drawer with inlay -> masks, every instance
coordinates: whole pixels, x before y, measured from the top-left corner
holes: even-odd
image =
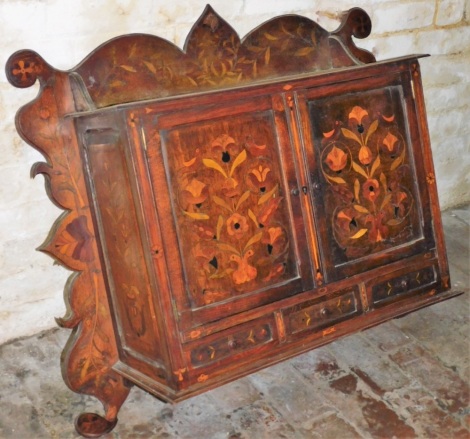
[[[288,334],[294,335],[299,333],[308,332],[321,329],[335,324],[361,313],[361,308],[358,291],[352,288],[345,291],[340,292],[333,297],[322,301],[315,300],[311,300],[283,310],[284,318],[286,325]]]
[[[372,301],[375,306],[380,306],[420,292],[424,289],[428,290],[433,284],[437,284],[438,280],[437,271],[435,265],[431,265],[418,270],[408,271],[401,270],[385,277],[381,279],[371,287]]]
[[[187,349],[186,354],[188,359],[188,363],[194,368],[200,368],[235,360],[234,357],[239,358],[243,357],[246,353],[255,349],[258,350],[262,347],[270,345],[277,340],[274,323],[272,318],[262,318],[212,335],[204,338],[195,343],[191,343]]]

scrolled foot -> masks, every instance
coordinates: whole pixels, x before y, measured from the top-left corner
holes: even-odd
[[[81,413],[77,418],[75,422],[75,428],[78,433],[82,436],[88,438],[97,438],[103,435],[112,431],[116,425],[118,420],[116,417],[113,421],[109,421],[103,417],[97,414],[93,413]]]

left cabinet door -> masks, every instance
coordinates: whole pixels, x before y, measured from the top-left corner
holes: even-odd
[[[126,130],[122,128],[122,114],[118,111],[114,110],[77,118],[76,123],[81,142],[86,171],[88,187],[93,203],[94,221],[102,259],[103,273],[112,307],[115,331],[120,351],[120,359],[129,366],[146,373],[151,378],[161,381],[165,380],[167,363],[162,332],[155,317],[154,290],[155,281],[148,265],[149,253],[140,213],[140,201],[136,189],[136,183],[130,156]]]
[[[139,141],[146,147],[146,159],[163,236],[162,241],[170,276],[171,292],[180,313],[190,317],[181,320],[182,328],[186,329],[255,308],[312,288],[313,284],[300,203],[299,189],[283,99],[281,95],[222,101],[210,96],[202,100],[174,100],[169,111],[162,104],[156,104],[133,114],[133,119],[140,127],[141,137]]]

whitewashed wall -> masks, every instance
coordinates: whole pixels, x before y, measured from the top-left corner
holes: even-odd
[[[372,17],[373,33],[366,41],[359,41],[358,45],[371,50],[379,60],[414,53],[429,53],[433,56],[421,61],[441,207],[446,208],[470,201],[470,0],[213,0],[211,4],[242,36],[263,22],[277,15],[295,13],[310,17],[329,30],[336,29],[338,12],[356,6],[364,7]],[[38,88],[18,90],[8,84],[2,69],[0,73],[0,135],[2,147],[0,157],[0,343],[10,339],[35,333],[54,326],[53,316],[62,316],[65,311],[62,296],[63,287],[70,272],[53,264],[52,259],[34,250],[46,237],[52,223],[61,213],[46,197],[42,177],[29,180],[29,167],[43,158],[17,136],[14,125],[14,116],[17,109],[35,97]],[[159,35],[182,47],[188,32],[205,7],[205,0],[0,0],[0,62],[3,66],[11,53],[24,48],[36,50],[51,65],[60,69],[69,69],[76,65],[92,50],[107,39],[124,33],[141,32]]]

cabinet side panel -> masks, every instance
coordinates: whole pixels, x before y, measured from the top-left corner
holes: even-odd
[[[153,307],[151,301],[151,286],[145,260],[144,249],[140,232],[120,135],[116,129],[88,129],[85,134],[86,154],[91,188],[94,196],[96,214],[101,241],[102,253],[106,265],[108,286],[111,293],[121,345],[123,360],[128,356],[142,360],[160,369],[164,360],[160,334],[156,327]]]

